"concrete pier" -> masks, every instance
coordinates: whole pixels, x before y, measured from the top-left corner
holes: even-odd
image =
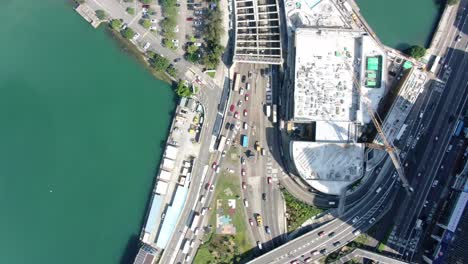
[[[94,10],[91,8],[86,4],[79,4],[75,9],[78,14],[79,14],[95,28],[96,28],[100,25],[101,21],[97,17]]]

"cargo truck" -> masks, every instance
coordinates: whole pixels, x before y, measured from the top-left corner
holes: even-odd
[[[242,135],[241,138],[241,143],[243,147],[247,148],[248,146],[248,136],[246,135]]]

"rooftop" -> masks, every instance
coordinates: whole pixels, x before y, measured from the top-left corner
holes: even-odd
[[[301,177],[314,188],[321,192],[329,194],[339,195],[342,189],[362,176],[364,157],[364,145],[356,143],[328,143],[314,142],[292,141],[290,145],[291,153],[297,169]]]

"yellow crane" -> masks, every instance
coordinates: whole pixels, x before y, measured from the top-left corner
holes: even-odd
[[[405,176],[404,171],[401,165],[401,161],[396,148],[392,143],[393,142],[388,141],[386,136],[381,126],[382,120],[375,114],[370,105],[366,96],[361,93],[361,85],[352,74],[352,78],[355,86],[366,107],[366,109],[383,142],[383,145],[379,144],[371,143],[367,143],[366,146],[375,149],[381,149],[386,151],[389,155],[393,163],[398,175],[402,182],[402,186],[412,193],[413,190]],[[349,71],[352,73],[354,72],[352,68],[344,61],[345,64]]]

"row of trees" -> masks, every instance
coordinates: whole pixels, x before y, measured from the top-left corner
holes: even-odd
[[[167,58],[164,57],[151,51],[148,51],[147,54],[149,58],[150,65],[151,65],[154,70],[161,72],[165,72],[169,74],[170,76],[175,77],[177,76],[177,71]]]
[[[177,0],[160,0],[162,11],[164,15],[164,19],[161,23],[162,33],[164,37],[163,41],[163,45],[171,49],[175,49],[176,48],[171,40],[176,38],[175,29],[177,25],[177,19],[178,15],[177,8]]]
[[[224,32],[222,24],[222,12],[219,7],[219,1],[215,1],[216,5],[214,9],[209,10],[206,16],[206,21],[204,29],[204,37],[206,45],[206,52],[203,54],[201,62],[203,64],[210,69],[214,69],[218,66],[221,57],[224,50],[224,47],[220,44],[222,35]]]

